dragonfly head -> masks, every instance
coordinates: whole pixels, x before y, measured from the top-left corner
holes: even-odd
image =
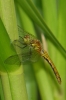
[[[25,35],[24,38],[24,42],[27,44],[31,43],[30,42],[30,36],[29,35]]]

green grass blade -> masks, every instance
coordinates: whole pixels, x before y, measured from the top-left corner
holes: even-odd
[[[12,48],[10,42],[11,42],[8,35],[6,30],[3,24],[1,18],[0,20],[0,32],[1,30],[0,35],[0,66],[1,64],[0,68],[1,66],[0,70],[3,71],[11,71],[20,67],[16,66],[10,66],[12,67],[8,66],[10,67],[7,66],[5,67],[4,62],[8,56],[9,57],[11,55],[17,54],[16,53],[13,47]],[[2,67],[2,63],[3,65],[4,67]],[[7,44],[8,44],[8,45],[7,46]],[[6,49],[5,50],[5,48],[6,48]],[[7,51],[8,51],[8,52],[7,53]]]
[[[58,10],[58,38],[61,43],[66,50],[66,0],[61,0],[59,1]],[[62,93],[63,97],[63,100],[66,100],[66,77],[65,79],[66,75],[66,57],[64,60],[63,55],[62,57],[58,51],[57,56],[57,66],[60,66],[58,67],[61,74],[62,79],[62,83],[63,95]]]
[[[3,67],[4,60],[11,55],[16,54],[14,50],[13,48],[12,50],[11,43],[12,41],[18,37],[17,27],[16,20],[15,9],[14,5],[14,1],[12,0],[8,1],[10,0],[5,1],[7,0],[1,1],[3,0],[0,0],[0,16],[3,22],[3,23],[0,21],[1,22],[0,26],[1,26],[0,28],[2,28],[2,32],[1,30],[2,33],[0,33],[1,37],[0,38],[0,49],[1,47],[0,52],[1,50],[0,55],[3,62],[2,65]],[[13,65],[13,67],[9,65],[8,66],[4,64],[5,68],[7,68],[6,70],[8,72],[2,72],[1,70],[2,87],[3,85],[4,96],[5,100],[26,100],[28,99],[26,89],[25,81],[23,71],[23,67],[21,66]],[[6,30],[5,29],[4,26],[5,24]],[[7,29],[8,33],[8,35],[6,31]],[[14,68],[15,66],[15,70],[13,70]],[[7,70],[9,68],[11,70]],[[18,67],[18,71],[17,68],[17,66]],[[4,23],[4,25],[2,24]],[[9,72],[10,71],[12,72]]]
[[[1,79],[1,75],[0,77],[0,100],[4,100],[3,89]]]

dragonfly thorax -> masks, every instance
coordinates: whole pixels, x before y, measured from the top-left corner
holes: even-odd
[[[25,35],[24,38],[24,42],[28,45],[32,46],[36,51],[41,52],[41,44],[39,40],[35,39],[30,39],[32,38],[28,35]]]
[[[36,51],[41,52],[41,44],[39,40],[32,40],[31,43],[32,46]]]

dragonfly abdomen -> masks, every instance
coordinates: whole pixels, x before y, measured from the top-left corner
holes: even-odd
[[[47,52],[45,51],[41,53],[42,57],[45,58],[45,59],[50,65],[57,79],[59,83],[61,83],[61,79],[59,74],[55,66],[49,56]]]

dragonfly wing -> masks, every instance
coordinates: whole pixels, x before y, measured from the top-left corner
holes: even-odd
[[[31,39],[35,39],[36,37],[33,35],[25,31],[18,25],[18,29],[19,35],[20,36],[24,38],[25,35],[29,35]]]
[[[15,40],[13,41],[13,45],[17,52],[17,54],[21,54],[24,53],[29,52],[29,46],[24,43],[22,39],[22,37],[20,37],[19,40]]]
[[[5,62],[3,63],[10,65],[21,65],[21,62],[18,56],[19,55],[13,55],[9,57],[5,60]]]
[[[30,60],[33,62],[35,62],[40,58],[40,54],[36,51],[34,50],[32,53]]]
[[[21,55],[22,59],[21,61],[23,62],[21,63],[29,61],[34,62],[35,62],[39,59],[40,55],[36,50],[33,49],[35,48],[30,48],[28,52],[22,53],[22,57]]]
[[[38,57],[39,59],[39,54],[34,50],[32,51],[20,54],[14,55],[13,55],[9,57],[5,60],[5,63],[11,65],[21,65],[21,62],[23,64],[27,64],[25,63],[29,61],[33,62],[37,61]]]
[[[27,53],[23,54],[13,55],[9,57],[5,60],[5,64],[14,65],[21,65],[21,62],[23,65],[24,62],[27,63],[25,62],[30,61],[30,55],[31,57],[30,53]]]
[[[23,40],[24,39],[21,40],[22,37],[21,36],[18,40],[14,40],[13,43],[12,43],[16,50],[16,47],[20,47],[18,48],[23,49],[26,45]]]

